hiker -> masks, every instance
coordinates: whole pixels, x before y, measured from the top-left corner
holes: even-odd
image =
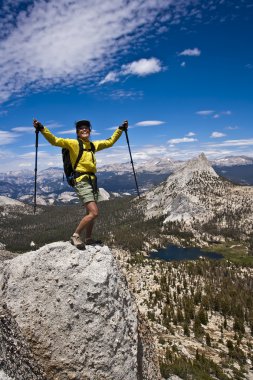
[[[94,221],[98,215],[98,209],[97,204],[101,199],[97,186],[96,171],[96,165],[95,152],[111,147],[120,137],[123,131],[127,130],[128,126],[128,121],[124,121],[122,125],[118,127],[111,137],[105,140],[97,140],[93,142],[90,141],[91,125],[90,121],[86,120],[80,120],[75,123],[77,139],[73,139],[59,138],[55,136],[44,126],[34,118],[33,124],[36,129],[40,131],[50,144],[64,148],[69,151],[70,159],[73,169],[78,158],[81,144],[83,151],[75,169],[74,188],[80,200],[84,205],[86,210],[86,214],[78,225],[70,240],[72,245],[73,245],[79,249],[85,249],[85,244],[90,245],[102,242],[92,240],[92,232],[94,224]],[[84,243],[80,237],[81,232],[85,229],[86,231],[86,238]]]

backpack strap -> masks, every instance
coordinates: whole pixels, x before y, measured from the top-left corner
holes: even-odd
[[[95,150],[95,146],[93,142],[90,142],[91,147],[91,151],[93,152],[94,155],[96,148]]]
[[[95,162],[94,159],[94,154],[96,149],[94,143],[92,142],[90,142],[91,149],[84,149],[82,140],[80,139],[78,139],[79,147],[79,152],[75,163],[73,169],[74,172],[81,158],[84,151],[88,151],[92,153],[92,157],[93,163]]]
[[[79,139],[78,138],[79,148],[79,152],[75,163],[73,169],[74,172],[82,156],[84,150],[82,141]]]
[[[94,157],[95,149],[95,145],[91,142],[90,142],[92,157],[93,163],[95,163]]]
[[[91,152],[92,154],[92,159],[93,163],[95,163],[94,156],[95,150],[96,150],[95,146],[93,142],[90,142],[90,149],[85,149],[83,148],[83,144],[81,140],[78,139],[80,148],[82,147],[82,154],[84,151]],[[74,171],[76,167],[77,166],[75,166]],[[79,159],[80,161],[80,158]]]

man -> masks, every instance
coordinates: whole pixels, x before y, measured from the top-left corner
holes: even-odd
[[[50,144],[68,149],[69,151],[71,162],[73,169],[79,153],[79,145],[78,138],[83,144],[83,153],[75,169],[76,173],[75,184],[74,188],[80,200],[84,205],[86,210],[86,214],[80,222],[77,227],[71,238],[71,244],[80,249],[85,249],[85,244],[90,245],[96,243],[92,238],[92,233],[94,222],[98,215],[98,210],[97,203],[101,198],[96,185],[96,161],[94,153],[103,149],[109,148],[119,139],[122,134],[122,132],[128,128],[128,121],[125,121],[113,134],[108,140],[98,140],[90,143],[91,124],[89,120],[81,120],[75,123],[77,136],[77,139],[71,139],[59,138],[55,136],[44,126],[38,121],[35,118],[33,122],[34,127],[40,131]],[[80,238],[80,235],[83,230],[86,230],[86,237],[85,243]]]

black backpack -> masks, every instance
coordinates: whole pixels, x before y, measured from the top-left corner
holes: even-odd
[[[79,152],[75,163],[73,169],[71,163],[69,151],[67,148],[63,148],[62,151],[63,166],[65,175],[68,183],[71,187],[75,187],[75,179],[80,176],[84,174],[84,172],[76,172],[76,168],[81,158],[84,151],[89,151],[93,153],[94,155],[95,151],[95,147],[94,144],[90,141],[91,149],[84,149],[82,140],[78,139],[79,147]],[[94,158],[92,155],[93,161],[94,163]]]

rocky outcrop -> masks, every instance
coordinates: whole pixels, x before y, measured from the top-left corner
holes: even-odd
[[[121,273],[116,261],[108,247],[90,247],[84,251],[79,251],[68,243],[60,242],[47,245],[36,251],[26,253],[2,264],[3,268],[0,278],[1,316],[0,352],[1,356],[0,368],[9,376],[17,380],[25,379],[48,380],[87,380],[104,379],[109,380],[160,379],[159,373],[156,378],[153,375],[156,364],[150,364],[148,371],[150,375],[144,373],[146,366],[144,357],[148,357],[147,346],[138,330],[137,310],[124,277]],[[16,364],[13,366],[13,357]]]

